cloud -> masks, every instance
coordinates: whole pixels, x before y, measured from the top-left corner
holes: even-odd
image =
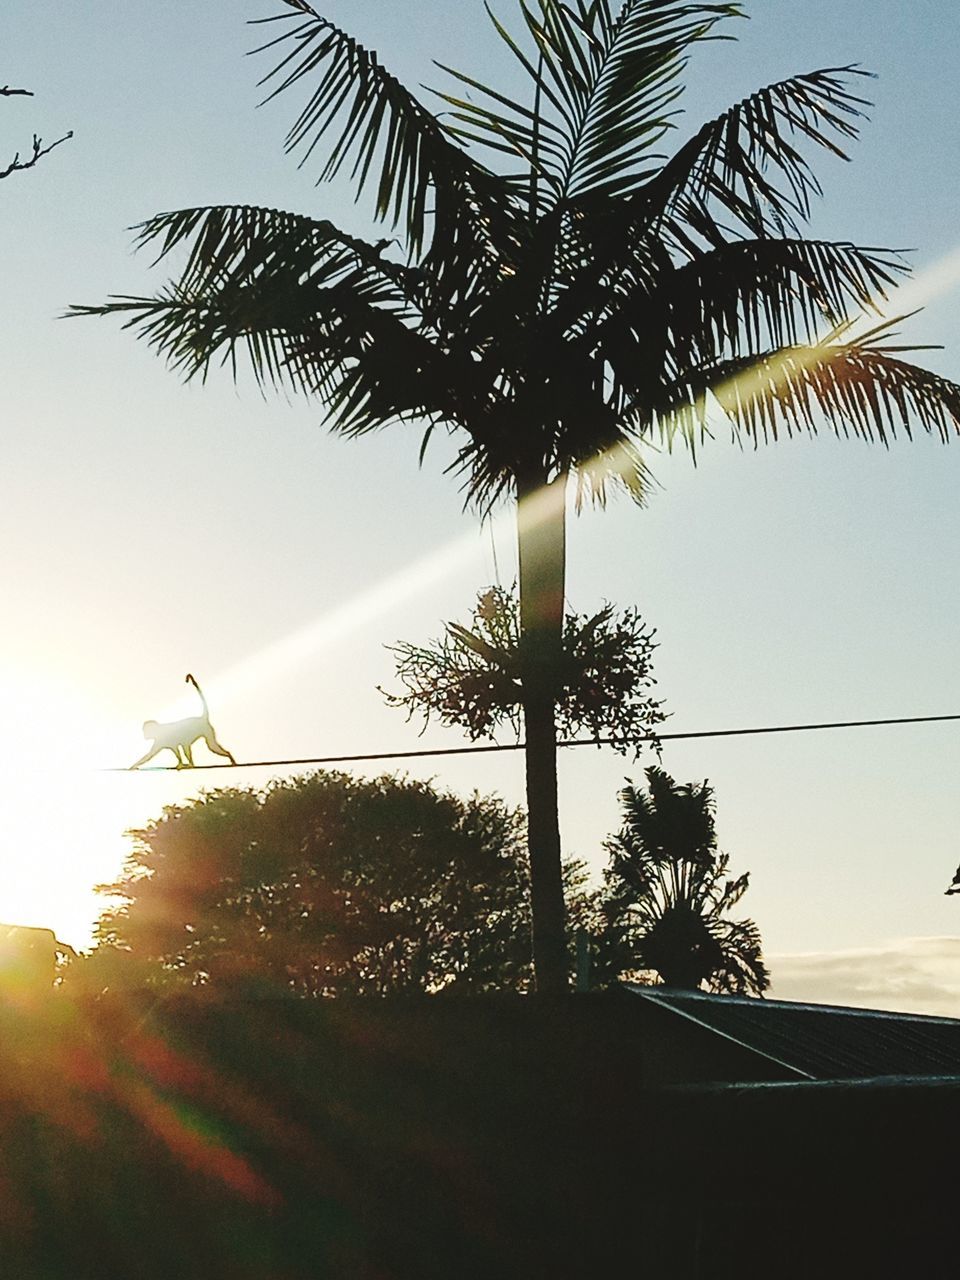
[[[773,979],[769,996],[780,999],[960,1017],[960,937],[934,937],[901,938],[876,947],[829,952],[770,955],[766,957]]]

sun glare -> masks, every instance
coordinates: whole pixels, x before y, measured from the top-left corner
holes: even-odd
[[[123,854],[124,797],[92,771],[109,749],[110,726],[70,688],[32,671],[8,668],[0,674],[0,714],[4,728],[0,746],[0,781],[6,796],[0,811],[0,921],[7,924],[48,927],[77,948],[87,947],[92,923],[98,911],[94,883],[114,877]]]
[[[960,245],[922,270],[904,280],[896,289],[892,290],[888,302],[881,308],[885,315],[893,317],[911,312],[956,289],[960,282]]]
[[[315,656],[319,650],[344,639],[372,621],[387,614],[394,608],[462,570],[476,552],[477,536],[474,531],[454,539],[400,571],[380,581],[373,586],[231,667],[209,683],[218,701],[235,699],[269,679],[279,670],[286,670]]]

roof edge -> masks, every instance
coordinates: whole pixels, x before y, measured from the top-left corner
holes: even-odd
[[[711,1023],[697,1017],[693,1012],[651,995],[652,988],[635,987],[634,984],[623,984],[649,998],[660,1007],[686,1020],[718,1037],[733,1043],[757,1057],[773,1063],[799,1078],[793,1083],[803,1083],[817,1079],[812,1074],[724,1030],[717,1028]]]
[[[899,1022],[921,1022],[925,1024],[960,1025],[960,1019],[940,1015],[808,1002],[705,992],[700,990],[692,991],[658,984],[649,986],[635,983],[622,983],[622,987],[631,993],[652,1000],[666,1007],[678,1009],[668,997],[675,996],[684,1001],[711,1003],[716,1000],[752,1007],[771,1007],[791,1010],[802,1009],[825,1013],[835,1013],[853,1017],[895,1020]]]

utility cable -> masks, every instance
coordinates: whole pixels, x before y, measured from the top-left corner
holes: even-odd
[[[740,736],[958,721],[960,714],[938,715],[766,726],[713,730],[646,734],[630,743],[608,737],[562,740],[557,741],[557,748],[612,745],[620,747],[662,742]],[[187,772],[201,770],[348,764],[388,760],[396,760],[517,751],[524,750],[525,743],[514,744],[498,744],[449,748],[441,748],[278,760],[240,761],[236,765],[211,763],[179,768],[175,765],[147,766],[137,770],[113,767],[98,772]]]

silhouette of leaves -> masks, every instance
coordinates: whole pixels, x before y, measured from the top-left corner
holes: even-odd
[[[381,690],[389,704],[424,717],[424,729],[433,717],[446,725],[465,729],[472,739],[493,735],[505,724],[520,733],[522,688],[521,684],[519,603],[515,592],[492,586],[478,596],[469,627],[448,622],[444,636],[426,647],[403,642],[389,648],[396,656],[396,672],[406,692],[395,694]],[[557,679],[556,724],[561,737],[585,734],[612,743],[619,751],[639,753],[664,718],[660,702],[653,698],[652,654],[656,646],[654,632],[648,629],[637,610],[615,611],[609,604],[592,616],[568,613],[564,621],[562,651]]]
[[[749,884],[749,873],[728,879],[729,857],[717,850],[714,793],[706,782],[678,784],[663,769],[653,765],[645,771],[646,792],[629,784],[620,792],[624,824],[618,835],[605,842],[609,860],[605,874],[604,923],[598,952],[609,977],[630,970],[655,970],[667,985],[693,989],[706,985],[712,991],[761,995],[770,981],[762,958],[760,932],[752,919],[730,920],[726,914],[739,903]]]
[[[161,816],[136,832],[120,879],[99,889],[113,901],[98,920],[96,949],[65,978],[72,990],[205,987],[222,992],[260,991],[304,996],[527,989],[530,981],[530,917],[528,875],[522,854],[524,816],[495,798],[473,795],[466,801],[421,782],[384,777],[367,782],[324,772],[271,785],[265,792],[236,789],[211,791],[184,805],[166,807]],[[565,868],[565,884],[574,918],[586,912],[590,898],[583,867],[573,862]]]
[[[578,497],[604,501],[612,484],[642,502],[649,487],[645,445],[679,436],[695,449],[717,408],[750,439],[775,438],[778,429],[811,429],[822,416],[836,429],[879,441],[915,425],[947,437],[960,423],[956,385],[907,363],[902,351],[852,341],[842,327],[878,306],[906,268],[896,253],[847,243],[803,240],[796,231],[820,189],[804,151],[813,148],[841,156],[863,120],[865,101],[854,89],[865,73],[854,65],[817,70],[767,85],[709,121],[665,161],[653,150],[674,125],[686,56],[693,44],[722,37],[741,6],[660,0],[545,0],[520,5],[520,36],[496,20],[497,30],[527,81],[527,92],[512,96],[453,71],[468,93],[440,95],[449,112],[434,115],[361,44],[302,0],[285,0],[281,34],[262,47],[281,56],[266,78],[272,95],[309,92],[287,140],[307,160],[322,149],[321,179],[350,168],[361,191],[372,191],[376,215],[397,226],[400,262],[390,259],[388,242],[368,243],[324,222],[274,210],[223,207],[162,214],[139,227],[139,243],[187,254],[183,273],[154,298],[117,297],[74,314],[118,314],[185,375],[205,374],[215,358],[235,372],[244,357],[262,384],[285,384],[322,399],[336,428],[358,434],[397,420],[419,420],[428,439],[438,425],[465,433],[453,466],[481,507],[517,492],[518,476],[577,477]]]

